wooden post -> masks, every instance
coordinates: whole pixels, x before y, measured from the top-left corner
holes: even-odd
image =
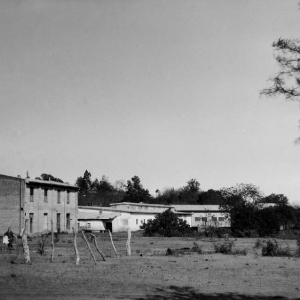
[[[77,241],[75,228],[73,226],[73,234],[74,242],[74,246],[76,257],[76,265],[79,265],[80,259],[80,258],[77,246]]]
[[[96,265],[97,263],[95,257],[90,247],[88,240],[87,240],[85,235],[83,231],[82,230],[82,234],[87,245],[91,254],[93,259],[95,263]]]
[[[108,230],[109,236],[110,234],[111,241],[114,251],[116,255],[117,257],[118,255],[116,249],[114,245],[112,236],[110,230]]]
[[[104,253],[99,249],[96,241],[96,236],[92,234],[91,235],[93,238],[95,246],[97,250],[101,256],[104,262],[106,260],[105,257]]]
[[[22,235],[23,251],[25,259],[25,263],[30,263],[30,252],[29,247],[27,241],[27,228],[28,218],[27,220],[26,218],[25,223],[24,229]]]
[[[129,228],[128,229],[128,239],[126,243],[126,250],[127,256],[131,256],[131,232]]]
[[[52,248],[50,262],[53,262],[54,260],[54,237],[53,224],[53,220],[51,220],[51,250]]]

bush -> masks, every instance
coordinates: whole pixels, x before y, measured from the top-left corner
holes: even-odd
[[[222,243],[216,243],[214,244],[215,252],[218,253],[227,254],[231,254],[232,252],[232,248],[234,245],[234,241],[231,241],[227,240]]]
[[[288,246],[285,248],[281,248],[278,244],[278,243],[275,238],[274,240],[273,238],[273,242],[270,238],[264,246],[263,244],[262,251],[262,256],[285,256],[289,257],[292,256],[290,248]]]
[[[203,252],[202,246],[200,246],[195,242],[194,241],[192,249],[199,254],[202,254]]]
[[[237,255],[242,255],[246,256],[247,254],[247,249],[245,248],[243,249],[238,249],[232,250],[232,253],[230,254]]]
[[[187,222],[180,219],[175,213],[168,209],[162,213],[155,216],[155,220],[148,220],[148,222],[143,224],[140,228],[144,230],[144,236],[152,236],[158,234],[161,236],[169,237],[180,236],[191,232],[191,229]]]
[[[297,245],[296,256],[300,256],[300,238],[298,238],[297,241]]]
[[[38,246],[37,253],[41,254],[42,255],[44,254],[45,250],[45,246],[49,236],[52,234],[50,233],[46,233],[48,234],[42,234],[41,237],[38,242]]]

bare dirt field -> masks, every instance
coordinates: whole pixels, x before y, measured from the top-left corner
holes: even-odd
[[[24,264],[22,252],[17,256],[18,249],[10,251],[0,250],[0,299],[126,299],[211,299],[300,299],[300,258],[292,257],[261,257],[261,249],[254,249],[255,239],[236,239],[235,244],[235,249],[247,249],[247,255],[226,255],[213,253],[213,241],[206,239],[182,238],[150,238],[142,237],[140,233],[134,233],[131,242],[132,256],[126,256],[126,234],[113,234],[115,244],[119,257],[115,256],[108,233],[98,234],[97,235],[98,246],[106,254],[107,258],[104,262],[92,244],[90,244],[98,262],[96,266],[82,237],[78,234],[78,248],[81,260],[79,265],[75,265],[75,254],[73,246],[73,239],[71,235],[61,234],[59,240],[55,245],[55,261],[50,263],[50,245],[49,240],[46,246],[46,253],[42,256],[37,253],[37,245],[39,238],[35,237],[29,242],[31,258],[31,264]],[[165,256],[167,248],[175,249],[190,248],[194,247],[194,242],[201,246],[204,253],[191,252],[187,249],[183,250],[184,254]],[[278,240],[282,246],[290,246],[293,252],[296,248],[296,242],[289,240]],[[16,240],[19,245],[22,240]]]

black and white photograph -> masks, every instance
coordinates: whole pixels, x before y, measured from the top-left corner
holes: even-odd
[[[300,0],[0,0],[0,300],[92,300],[96,299],[179,300],[199,299],[208,300],[300,300]]]

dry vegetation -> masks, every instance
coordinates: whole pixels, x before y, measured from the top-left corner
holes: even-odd
[[[24,264],[22,253],[17,255],[18,249],[11,251],[0,251],[0,299],[150,299],[267,299],[275,297],[279,299],[300,299],[300,257],[265,257],[261,255],[262,247],[257,245],[257,239],[236,239],[232,248],[233,254],[227,254],[215,253],[215,244],[222,244],[222,240],[179,238],[142,237],[140,233],[134,233],[131,240],[132,256],[126,256],[126,234],[113,234],[115,244],[119,257],[115,256],[108,234],[97,234],[97,244],[107,257],[104,262],[91,242],[91,247],[97,260],[96,267],[83,239],[78,235],[78,248],[81,260],[79,265],[75,265],[75,255],[72,236],[61,234],[55,245],[55,258],[53,263],[50,262],[51,247],[49,243],[45,245],[45,251],[43,255],[38,253],[38,244],[40,239],[36,236],[29,244],[31,255],[31,264]],[[297,246],[296,241],[288,240],[277,240],[282,249],[288,246],[292,253],[296,253]],[[168,248],[181,251],[173,251],[172,255],[165,255]]]

